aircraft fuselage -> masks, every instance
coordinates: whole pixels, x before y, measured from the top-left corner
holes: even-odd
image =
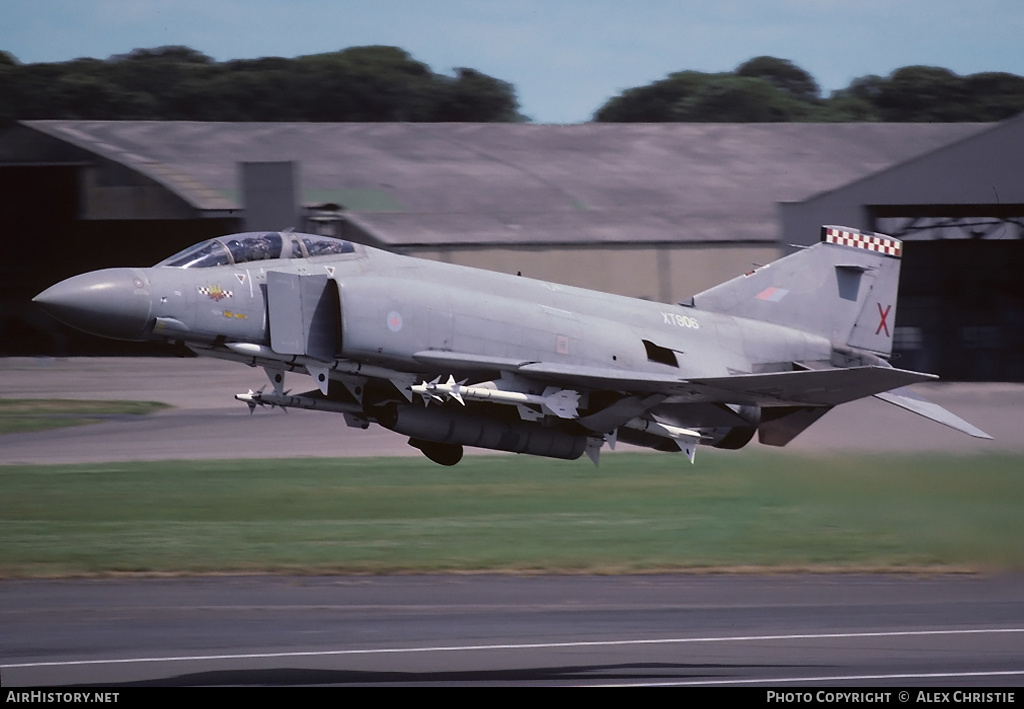
[[[342,412],[350,426],[379,424],[410,436],[410,442],[438,462],[456,463],[464,445],[575,459],[585,451],[596,461],[601,444],[619,439],[663,450],[683,450],[691,459],[697,442],[724,447],[742,447],[760,428],[763,442],[781,446],[836,404],[932,377],[890,368],[883,358],[892,344],[888,323],[898,275],[898,255],[875,253],[875,246],[824,243],[697,296],[694,307],[651,302],[499,273],[402,256],[326,237],[273,232],[231,235],[199,244],[150,268],[107,269],[70,278],[41,293],[35,300],[61,321],[93,334],[128,340],[156,339],[183,344],[197,353],[264,367],[275,390],[237,395],[249,405],[293,406]],[[286,371],[311,375],[319,390],[296,396],[283,390]],[[922,414],[899,393],[886,400]],[[884,326],[873,329],[876,304]],[[969,428],[923,413],[975,435]]]

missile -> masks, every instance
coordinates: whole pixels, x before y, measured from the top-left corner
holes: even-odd
[[[361,414],[361,407],[356,404],[335,401],[303,394],[299,395],[292,395],[285,393],[254,391],[250,390],[246,393],[235,394],[235,399],[247,404],[251,412],[258,406],[277,406],[286,409],[290,407],[350,414]]]
[[[694,460],[697,445],[700,441],[702,435],[697,431],[691,430],[657,421],[639,418],[634,418],[622,425],[631,429],[648,433],[664,438],[668,438],[674,441],[680,449],[685,453],[692,464]]]
[[[494,381],[470,386],[455,381],[454,377],[450,375],[447,382],[441,383],[440,378],[409,387],[412,392],[421,396],[427,405],[431,401],[442,403],[453,398],[464,406],[466,400],[483,401],[515,406],[532,405],[540,406],[544,412],[565,419],[577,419],[580,394],[576,391],[549,387],[540,395],[500,389]]]

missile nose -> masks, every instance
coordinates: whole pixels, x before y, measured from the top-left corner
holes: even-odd
[[[96,271],[72,277],[54,285],[33,298],[46,312],[56,319],[72,327],[89,333],[111,338],[129,340],[144,340],[150,323],[151,304],[147,281],[140,271],[126,267]]]

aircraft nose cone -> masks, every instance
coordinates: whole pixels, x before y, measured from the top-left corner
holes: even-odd
[[[56,284],[32,299],[54,318],[72,327],[89,333],[111,338],[129,340],[144,340],[150,321],[151,306],[147,282],[142,273],[133,269],[117,268],[97,271],[75,276]]]

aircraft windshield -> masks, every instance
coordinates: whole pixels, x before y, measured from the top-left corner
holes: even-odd
[[[352,243],[340,239],[304,234],[269,232],[253,232],[218,237],[192,246],[160,262],[157,266],[185,268],[201,268],[246,263],[271,259],[292,259],[353,253],[355,248]]]

